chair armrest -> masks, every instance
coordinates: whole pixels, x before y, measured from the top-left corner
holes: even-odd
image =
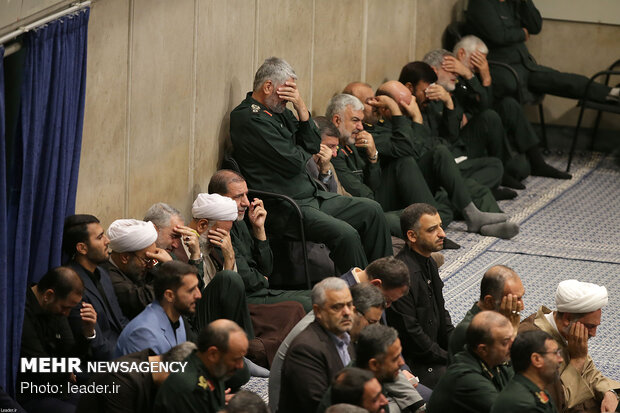
[[[611,75],[620,75],[620,71],[616,70],[617,71],[611,70],[606,70],[595,73],[593,76],[591,76],[587,84],[585,89],[584,94],[580,100],[580,103],[590,100],[587,98],[589,90],[591,86],[598,77],[604,76],[606,77],[606,81],[608,82]]]

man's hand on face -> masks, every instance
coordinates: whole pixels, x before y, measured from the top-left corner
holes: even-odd
[[[528,41],[530,37],[530,35],[528,29],[524,27],[522,27],[523,32],[524,30],[525,36],[525,40],[523,41]]]
[[[320,151],[316,155],[314,159],[318,166],[321,174],[327,174],[331,167],[332,150],[327,146],[323,144],[320,144]]]
[[[254,198],[249,207],[249,219],[253,229],[254,236],[258,239],[263,241],[267,239],[264,227],[265,222],[267,214],[267,212],[264,206],[263,201],[257,198]]]
[[[407,105],[403,99],[399,102],[402,107],[404,107],[407,112],[414,122],[419,124],[423,124],[423,118],[418,104],[416,98],[413,94],[409,103]]]
[[[172,261],[172,258],[170,254],[164,249],[157,248],[154,252],[146,252],[145,254],[148,258],[156,260],[156,264],[158,262],[162,263],[170,261]]]
[[[587,328],[581,322],[574,322],[569,329],[567,340],[568,342],[568,350],[570,358],[570,364],[574,366],[580,374],[582,370],[588,354],[588,340],[589,336]]]
[[[510,320],[514,330],[514,335],[516,336],[521,319],[520,317],[520,313],[523,309],[523,303],[519,301],[518,296],[511,294],[503,296],[500,304],[499,313],[503,315]]]
[[[82,307],[80,310],[80,316],[82,323],[82,329],[84,337],[88,338],[93,336],[95,333],[95,327],[97,320],[97,314],[94,308],[90,303],[82,302]]]
[[[472,79],[473,75],[472,71],[462,64],[459,60],[452,56],[446,55],[443,59],[442,64],[442,68],[448,72],[455,73],[462,77],[466,79]]]
[[[390,110],[392,116],[401,116],[402,112],[398,104],[395,100],[390,97],[386,95],[381,95],[369,98],[368,98],[366,103],[376,108],[381,109],[386,108]]]
[[[229,232],[224,229],[220,228],[216,228],[208,231],[208,239],[211,244],[220,248],[222,252],[224,260],[224,269],[229,270],[233,270],[235,263],[235,255],[230,236]]]
[[[360,131],[355,134],[355,146],[358,148],[365,149],[367,153],[368,158],[374,157],[377,152],[375,145],[374,140],[371,134],[366,131]],[[373,160],[367,159],[372,163],[376,163],[378,159]]]
[[[196,260],[200,258],[200,253],[199,238],[197,232],[190,228],[186,226],[182,225],[178,225],[174,228],[174,232],[180,236],[182,241],[186,246],[190,254],[190,260]]]
[[[470,59],[471,63],[476,71],[480,74],[482,81],[483,86],[488,86],[491,84],[492,80],[488,63],[487,59],[485,54],[479,51],[476,51],[471,54]]]
[[[428,99],[432,101],[442,101],[447,109],[452,110],[454,109],[454,105],[450,93],[440,85],[433,83],[424,91]]]
[[[283,99],[292,103],[300,121],[305,121],[309,120],[309,114],[305,104],[302,99],[300,95],[295,82],[291,81],[284,82],[284,84],[277,88],[276,93],[279,98]]]

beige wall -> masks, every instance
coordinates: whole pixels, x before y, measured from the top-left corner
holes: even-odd
[[[118,217],[141,218],[151,203],[165,201],[188,213],[195,193],[204,191],[222,156],[229,129],[229,114],[250,89],[255,70],[266,57],[276,55],[289,61],[297,71],[300,91],[313,114],[322,114],[330,97],[341,90],[349,81],[364,80],[376,87],[385,80],[396,78],[402,65],[423,55],[428,49],[440,46],[440,34],[453,15],[458,0],[431,2],[419,0],[146,0],[99,0],[92,5],[89,32],[89,51],[86,108],[76,211],[94,213],[107,225]]]
[[[230,111],[240,102],[251,87],[253,74],[265,57],[276,55],[288,60],[297,70],[300,91],[313,114],[322,114],[329,98],[350,81],[363,79],[375,87],[387,79],[395,79],[404,63],[421,58],[429,50],[440,46],[441,34],[448,23],[462,16],[464,0],[97,0],[92,4],[89,31],[88,69],[83,144],[76,210],[98,215],[105,225],[120,217],[141,218],[152,202],[165,201],[188,213],[195,193],[204,191],[221,158],[228,135]],[[620,56],[620,26],[599,25],[545,20],[543,33],[530,39],[529,48],[541,63],[563,70],[590,75]],[[26,18],[24,10],[40,11],[68,0],[22,0],[19,10],[12,0],[0,0],[2,33]],[[577,114],[572,100],[546,97],[545,108],[548,122],[574,126]],[[604,116],[603,127],[620,129],[618,117]]]

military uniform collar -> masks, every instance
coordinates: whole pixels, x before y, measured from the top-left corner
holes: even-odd
[[[521,384],[526,388],[528,392],[532,393],[536,404],[539,405],[547,405],[551,403],[553,405],[549,395],[544,389],[541,389],[534,383],[526,377],[521,374],[516,374],[513,379]]]

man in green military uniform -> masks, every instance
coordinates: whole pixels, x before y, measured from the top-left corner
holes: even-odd
[[[426,134],[419,109],[415,100],[405,86],[395,81],[390,81],[379,87],[376,97],[369,98],[369,102],[376,107],[382,118],[369,128],[374,134],[366,132],[368,141],[374,138],[381,153],[380,160],[389,165],[399,158],[413,158],[419,167],[426,190],[429,194],[425,198],[431,198],[430,205],[438,204],[441,206],[440,217],[447,216],[451,220],[453,212],[463,216],[470,232],[478,232],[484,235],[510,238],[518,233],[518,225],[506,222],[508,217],[504,214],[480,212],[482,210],[499,212],[499,208],[488,189],[470,180],[464,180],[452,156],[446,146],[433,144]],[[349,190],[346,182],[358,181],[357,186],[371,182],[367,179],[359,183],[361,177],[350,173],[363,164],[354,157],[357,150],[353,147],[359,145],[364,146],[364,142],[358,143],[349,142],[339,153],[338,157],[333,161],[343,185]],[[448,195],[437,200],[430,193],[438,194],[442,191]],[[480,208],[474,203],[471,199],[476,199]],[[409,205],[400,205],[403,208]]]
[[[457,354],[454,360],[433,390],[427,409],[430,413],[437,412],[455,412],[488,413],[499,393],[507,384],[514,374],[512,368],[508,362],[510,358],[510,346],[513,340],[513,328],[509,320],[499,313],[492,311],[484,311],[474,316],[467,330],[467,345],[465,349]]]
[[[364,198],[346,197],[320,190],[306,171],[306,164],[311,155],[320,152],[321,137],[297,89],[295,72],[289,64],[281,59],[273,57],[266,60],[255,75],[253,91],[231,113],[231,137],[234,148],[234,155],[250,188],[275,192],[287,195],[294,199],[303,211],[305,236],[311,241],[325,243],[331,251],[331,257],[340,271],[344,272],[354,266],[365,267],[368,262],[392,253],[391,239],[380,205],[374,201]],[[281,204],[269,205],[269,209],[279,218],[268,223],[273,229],[293,231],[291,208]],[[298,117],[285,107],[288,102],[292,103]]]
[[[474,316],[482,311],[496,311],[509,319],[513,326],[515,337],[519,328],[520,318],[520,313],[524,307],[522,298],[525,293],[525,290],[519,277],[513,269],[499,264],[488,269],[483,276],[481,283],[481,291],[480,298],[466,314],[462,321],[456,326],[450,338],[449,345],[449,360],[453,361],[455,355],[463,350],[466,342],[466,332]]]
[[[505,388],[501,392],[495,401],[490,413],[512,413],[531,412],[552,413],[557,412],[556,406],[544,387],[552,382],[559,371],[559,366],[562,359],[557,342],[549,335],[543,331],[526,331],[518,335],[512,345],[510,353],[515,375]]]
[[[482,39],[489,47],[489,59],[509,64],[515,69],[521,82],[521,89],[518,90],[517,80],[507,69],[499,67],[492,70],[494,82],[494,92],[496,96],[507,96],[522,97],[521,101],[533,101],[533,94],[548,94],[577,99],[583,98],[588,80],[585,76],[569,73],[564,73],[538,64],[529,52],[525,43],[531,35],[540,33],[542,26],[542,18],[532,0],[471,0],[468,5],[468,9],[466,14],[468,31]],[[618,87],[612,88],[599,83],[593,83],[589,91],[591,99],[601,102],[612,100],[617,102],[620,91]]]
[[[233,376],[235,372],[243,367],[243,360],[248,348],[248,340],[244,331],[233,321],[221,319],[213,322],[201,331],[198,340],[198,350],[194,352],[186,359],[187,363],[183,372],[171,374],[158,391],[153,412],[186,412],[216,413],[225,406],[225,380]]]
[[[237,216],[230,231],[230,235],[236,264],[236,270],[244,281],[247,298],[247,302],[251,304],[271,304],[286,301],[296,301],[302,304],[306,313],[312,309],[310,290],[293,290],[295,291],[269,289],[269,279],[273,266],[273,256],[265,231],[265,222],[267,215],[262,200],[255,198],[250,202],[247,195],[248,191],[246,181],[239,173],[229,170],[221,170],[212,176],[208,186],[209,194],[218,194],[230,198],[237,203]],[[244,219],[247,210],[251,231]]]

